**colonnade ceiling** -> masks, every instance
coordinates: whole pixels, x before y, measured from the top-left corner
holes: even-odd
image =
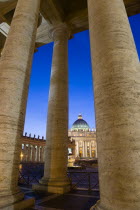
[[[42,18],[42,22],[38,28],[37,33],[36,43],[36,47],[46,44],[52,41],[51,37],[49,36],[49,32],[52,27],[56,25],[60,22],[66,22],[69,26],[71,28],[72,34],[83,31],[87,29],[88,29],[88,17],[87,4],[87,0],[41,0],[41,6],[40,11]],[[14,10],[16,6],[17,0],[0,0],[0,23],[5,22],[9,25],[10,25],[14,12]],[[140,13],[140,0],[124,0],[124,1],[128,15],[129,16],[131,16]],[[0,34],[0,39],[2,39],[1,36]]]

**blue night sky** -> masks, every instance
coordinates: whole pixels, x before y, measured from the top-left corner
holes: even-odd
[[[80,112],[83,116],[83,117],[88,123],[91,128],[96,128],[95,122],[94,101],[92,82],[92,76],[91,65],[90,52],[89,35],[89,31],[85,31],[80,33],[75,34],[73,39],[69,40],[69,129],[72,125],[75,120]],[[33,64],[32,69],[29,92],[28,99],[26,115],[24,132],[31,133],[33,137],[34,134],[42,136],[46,136],[46,123],[48,103],[48,97],[50,80],[50,76],[52,57],[53,47],[53,43],[50,43],[39,48],[37,53],[34,54]],[[140,14],[129,18],[135,41],[137,50],[140,57]]]

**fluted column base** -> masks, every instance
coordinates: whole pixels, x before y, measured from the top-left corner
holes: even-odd
[[[58,194],[64,194],[70,191],[71,190],[71,186],[70,181],[68,178],[62,179],[44,179],[44,178],[40,180],[40,184],[36,184],[32,186],[33,190],[42,191]]]

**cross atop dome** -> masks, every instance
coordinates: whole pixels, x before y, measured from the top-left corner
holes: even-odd
[[[82,114],[79,114],[78,117],[78,119],[83,119]]]

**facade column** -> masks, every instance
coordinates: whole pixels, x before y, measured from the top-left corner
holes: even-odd
[[[66,24],[59,24],[52,32],[52,36],[54,40],[53,58],[51,74],[51,80],[49,96],[48,118],[47,119],[47,132],[45,154],[45,163],[44,176],[40,182],[45,189],[47,191],[55,193],[64,193],[70,190],[70,184],[69,180],[67,176],[67,165],[68,157],[67,159],[68,149],[68,40],[70,34]]]
[[[27,146],[26,145],[27,144],[24,144],[25,146],[25,162],[27,162],[28,150]]]
[[[98,151],[97,146],[97,142],[95,142],[95,147],[96,145],[95,150],[95,157],[98,158],[97,151]]]
[[[140,152],[140,68],[139,61],[131,31],[123,0],[115,0],[111,1],[103,0],[88,0],[89,22],[93,70],[96,118],[97,134],[99,171],[100,189],[100,199],[101,199],[93,209],[101,210],[131,210],[140,209],[140,166],[139,162]]]
[[[42,162],[42,145],[40,148],[40,162]]]
[[[85,140],[85,157],[87,157],[87,142]]]
[[[23,162],[26,162],[26,151],[27,153],[26,148],[26,144],[24,144],[23,157]]]
[[[35,162],[37,162],[37,146],[35,146]]]
[[[42,150],[42,162],[46,161],[45,160],[45,147],[43,145]]]
[[[33,144],[32,147],[32,160],[30,161],[35,162],[36,150],[35,146]]]
[[[28,145],[28,149],[27,162],[30,162],[32,157],[31,145],[29,143]]]
[[[10,29],[3,51],[2,55],[0,59],[0,146],[0,170],[0,208],[10,205],[23,199],[23,195],[17,185],[18,181],[18,173],[19,175],[18,166],[20,161],[21,141],[19,141],[23,133],[25,113],[28,90],[29,81],[32,57],[34,50],[35,41],[37,26],[40,3],[40,0],[18,0],[17,6],[15,12],[11,25]],[[9,209],[13,209],[10,206]]]
[[[79,141],[77,141],[77,155],[79,158]]]
[[[91,141],[89,141],[89,147],[90,157],[91,159]]]
[[[41,147],[40,160],[42,164],[43,161],[43,147]]]
[[[40,162],[44,162],[44,148],[43,145],[40,149]]]
[[[85,157],[85,148],[84,141],[81,143],[83,143],[82,148],[83,146],[83,157]]]
[[[39,159],[40,155],[40,146],[37,146],[37,162],[40,162],[40,157]]]

